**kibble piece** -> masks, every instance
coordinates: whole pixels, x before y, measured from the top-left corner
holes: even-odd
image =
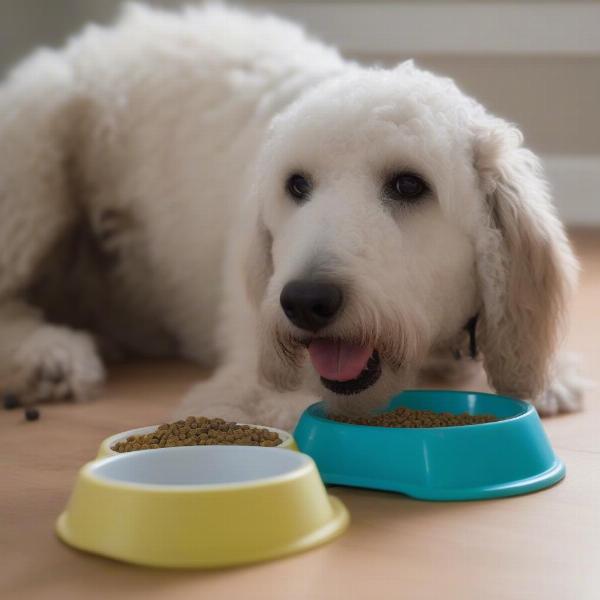
[[[38,409],[34,407],[28,407],[25,411],[25,417],[27,421],[34,421],[39,419],[40,413]]]
[[[20,398],[15,394],[10,392],[3,395],[3,403],[4,409],[8,410],[12,410],[17,408],[21,406]]]
[[[331,419],[339,422],[360,425],[403,428],[420,428],[443,427],[459,426],[494,422],[500,420],[492,414],[472,415],[467,413],[455,414],[446,412],[438,413],[428,410],[420,410],[401,407],[390,412],[382,413],[369,417],[361,417],[353,418],[341,415],[330,415]]]

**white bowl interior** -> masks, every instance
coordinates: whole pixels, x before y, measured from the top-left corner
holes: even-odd
[[[192,446],[184,447],[165,448],[160,452],[146,450],[117,455],[97,462],[91,467],[90,472],[97,477],[108,481],[147,485],[189,486],[245,483],[274,478],[294,472],[308,463],[308,458],[303,454],[285,449],[244,446]]]

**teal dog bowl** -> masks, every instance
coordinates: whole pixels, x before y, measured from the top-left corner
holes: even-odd
[[[313,405],[304,412],[294,433],[299,449],[313,457],[325,483],[399,492],[415,498],[427,500],[471,500],[519,495],[549,487],[562,479],[565,474],[564,464],[554,453],[535,409],[529,404],[512,398],[473,392],[419,390],[404,392],[392,398],[388,406],[377,412],[383,412],[403,407],[453,413],[492,414],[502,420],[489,423],[461,426],[422,428],[392,428],[347,424],[328,419],[322,402]]]

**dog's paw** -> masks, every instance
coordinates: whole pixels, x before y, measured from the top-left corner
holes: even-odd
[[[580,411],[583,407],[583,398],[585,390],[591,385],[581,376],[576,359],[569,355],[562,356],[558,359],[553,380],[546,391],[540,397],[532,402],[541,416],[550,416],[562,413],[568,413]]]
[[[583,388],[576,385],[570,385],[560,381],[554,381],[542,395],[533,402],[536,409],[541,416],[551,416],[562,413],[567,413],[580,411],[583,406]]]
[[[211,418],[222,418],[226,420],[249,424],[275,427],[290,431],[295,425],[301,412],[316,399],[309,395],[289,392],[277,393],[266,389],[258,384],[245,383],[238,377],[223,377],[218,375],[207,381],[196,385],[188,392],[174,416],[176,418],[184,418],[188,416],[205,416]]]
[[[104,369],[92,339],[89,335],[72,331],[65,328],[50,326],[44,326],[38,330],[25,340],[15,355],[12,375],[10,382],[11,391],[19,395],[25,403],[34,403],[58,401],[84,401],[90,399],[99,385],[104,379]]]

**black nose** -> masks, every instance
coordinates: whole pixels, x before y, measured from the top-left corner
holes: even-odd
[[[281,305],[288,319],[299,328],[315,332],[333,321],[341,306],[343,297],[340,288],[330,283],[298,280],[289,282],[283,289],[280,298]]]

